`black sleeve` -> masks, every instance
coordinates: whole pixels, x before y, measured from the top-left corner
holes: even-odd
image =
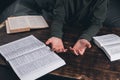
[[[90,24],[87,29],[88,30],[83,31],[85,32],[79,37],[82,38],[87,39],[89,42],[95,34],[96,35],[99,30],[102,26],[102,24],[104,21],[106,16],[107,10],[107,0],[98,0],[99,4],[98,2],[97,5],[91,14],[90,18],[89,19]]]
[[[111,28],[112,27],[113,28],[118,27],[116,28],[120,28],[120,0],[110,0],[109,3],[108,7],[107,16],[104,23],[105,26]]]
[[[53,15],[54,13],[53,18],[53,22],[51,26],[51,36],[58,37],[58,38],[62,38],[62,34],[63,34],[62,30],[64,21],[65,13],[64,5],[63,0],[57,0],[56,3],[55,7],[53,11]]]

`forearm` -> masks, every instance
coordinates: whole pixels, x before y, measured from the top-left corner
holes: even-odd
[[[62,38],[63,32],[62,31],[63,23],[58,21],[54,21],[51,26],[51,37],[54,36],[55,37]]]
[[[87,39],[89,42],[95,34],[96,35],[102,26],[102,24],[104,21],[106,16],[107,10],[107,0],[100,0],[98,5],[95,7],[93,11],[89,17],[88,23],[89,21],[88,29],[84,31],[84,33],[79,37],[82,38]]]
[[[53,18],[53,22],[51,26],[51,36],[58,37],[58,38],[62,38],[62,33],[63,35],[62,30],[64,21],[65,13],[64,6],[63,5],[63,1],[61,0],[62,1],[58,0],[57,0],[55,8],[53,11],[53,15],[54,13]]]
[[[82,39],[80,38],[85,39],[89,41],[90,41],[94,35],[96,35],[101,28],[102,27],[102,23],[101,25],[91,25],[88,29],[83,32],[83,34],[78,38]]]

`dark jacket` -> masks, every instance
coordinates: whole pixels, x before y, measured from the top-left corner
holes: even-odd
[[[53,22],[51,26],[51,36],[53,36],[57,37],[62,38],[63,33],[63,29],[66,28],[66,29],[70,29],[70,31],[74,29],[81,33],[80,38],[85,38],[83,39],[91,40],[91,39],[99,30],[102,26],[103,21],[105,20],[107,9],[107,0],[18,0],[15,2],[10,6],[6,9],[0,17],[0,22],[1,22],[7,18],[9,16],[27,15],[35,14],[41,14],[41,11],[44,10],[53,14]],[[66,25],[67,23],[68,27],[67,27],[63,25]],[[82,29],[82,34],[81,32]]]
[[[91,39],[99,30],[102,26],[103,21],[105,20],[107,9],[107,0],[60,0],[60,1],[58,0],[58,3],[56,3],[56,6],[54,10],[54,19],[53,23],[51,27],[51,35],[54,36],[61,38],[63,34],[63,31],[62,31],[64,23],[71,24],[69,25],[76,24],[82,24],[82,26],[79,26],[79,28],[80,30],[80,27],[84,30],[82,34],[81,33],[80,38],[85,38],[83,39],[91,40]],[[72,26],[73,29],[78,27]],[[70,25],[69,27],[71,28]]]

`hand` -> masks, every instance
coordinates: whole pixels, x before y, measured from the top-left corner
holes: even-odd
[[[70,50],[76,55],[80,55],[78,54],[83,55],[86,49],[87,48],[91,48],[91,46],[90,42],[85,39],[79,39],[75,44],[72,49],[70,46]]]
[[[63,43],[61,39],[56,37],[52,37],[50,38],[46,41],[47,46],[48,45],[50,44],[52,48],[52,50],[58,53],[62,52],[66,52],[68,50],[64,48]]]

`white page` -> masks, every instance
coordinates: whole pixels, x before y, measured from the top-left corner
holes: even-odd
[[[6,21],[6,30],[7,34],[11,33],[9,27],[8,21],[6,19],[5,23]]]
[[[109,54],[110,56],[118,54],[120,54],[120,42],[119,44],[117,43],[118,44],[108,45],[107,45],[102,48],[106,48],[105,49]]]
[[[108,34],[106,35],[105,35],[93,37],[95,44],[103,50],[110,60],[111,61],[119,60],[120,58],[120,37],[115,34]]]
[[[29,24],[31,29],[42,28],[47,28],[48,26],[47,22],[45,20],[42,16],[26,16],[26,18]]]
[[[36,79],[41,76],[42,76],[51,71],[55,69],[64,65],[65,63],[63,60],[52,51],[47,47],[43,47],[45,48],[41,48],[33,51],[28,54],[23,55],[9,61],[10,65],[12,66],[16,73],[19,77],[20,78],[23,80],[27,80],[30,79],[28,80]]]
[[[120,37],[114,34],[106,34],[108,35],[97,36],[92,38],[94,39],[96,44],[99,46],[108,45],[118,43],[120,43]]]
[[[28,30],[30,26],[29,25],[26,21],[26,20],[24,16],[20,16],[16,17],[10,17],[9,16],[8,21],[10,28],[10,30],[16,30],[23,29],[27,29],[28,27]]]
[[[45,46],[44,43],[39,41],[38,39],[31,35],[31,36],[26,37],[15,41],[9,43],[2,46],[0,46],[0,52],[6,59],[7,60],[12,59],[19,56],[26,54],[26,53],[41,47]]]
[[[110,60],[111,61],[119,60],[120,58],[120,43],[115,43],[117,44],[110,45],[106,45],[102,47],[102,49],[108,57]]]

